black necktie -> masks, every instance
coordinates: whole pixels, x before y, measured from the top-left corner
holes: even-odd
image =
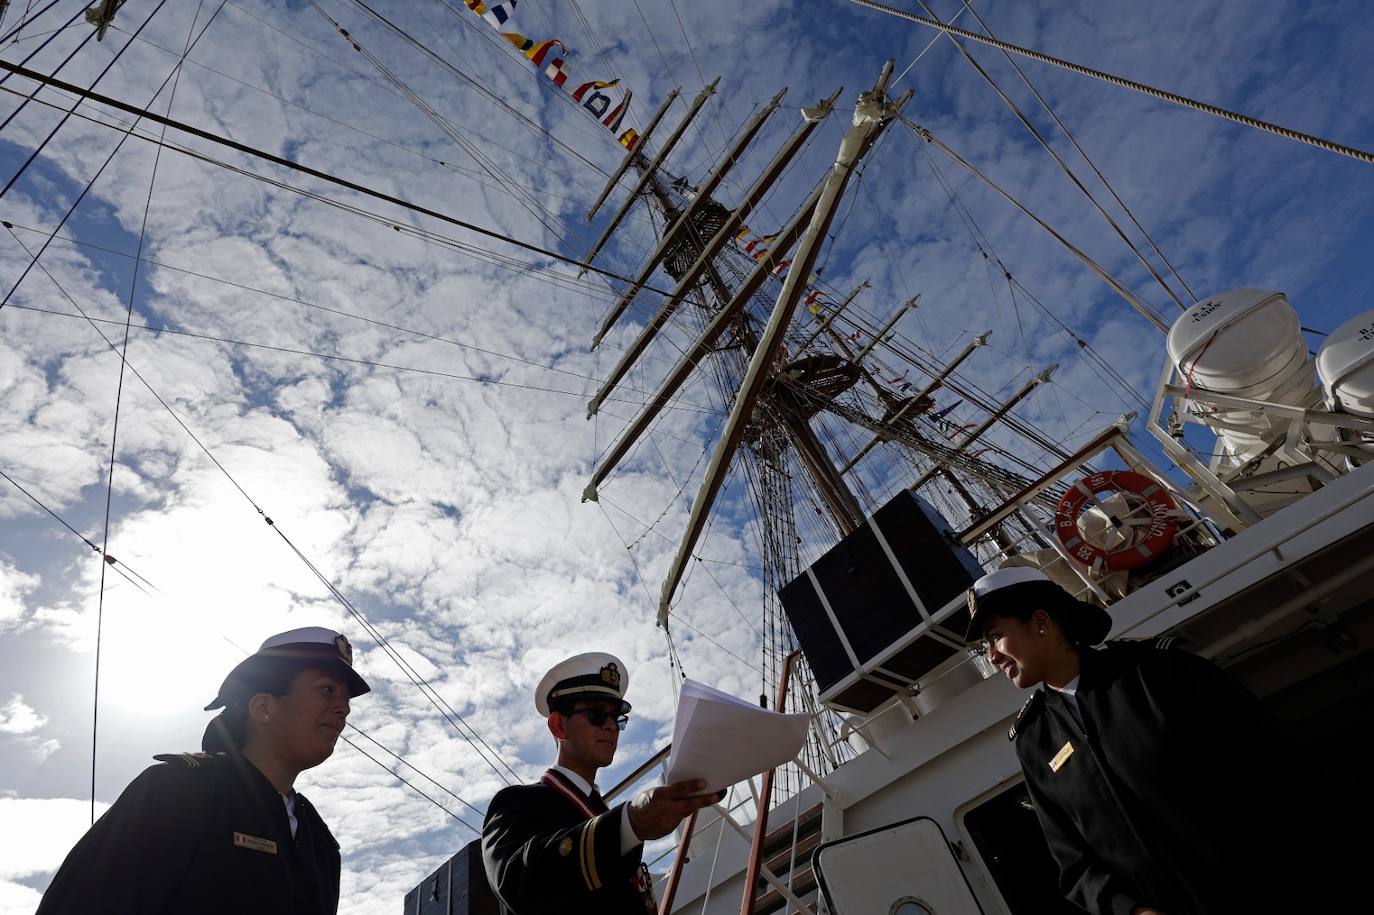
[[[599,814],[608,812],[608,808],[599,791],[593,788],[588,800],[588,804],[595,812]]]

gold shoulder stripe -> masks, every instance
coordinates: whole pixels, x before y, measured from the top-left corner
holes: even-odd
[[[589,823],[584,825],[579,832],[578,853],[580,870],[588,892],[594,889],[588,869],[587,864],[587,842],[590,820]]]
[[[587,836],[587,864],[593,889],[600,889],[602,885],[596,866],[595,845],[595,834],[597,826],[602,818],[600,815],[590,820],[586,830]]]

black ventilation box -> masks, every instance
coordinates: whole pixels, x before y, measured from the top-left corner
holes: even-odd
[[[928,503],[905,489],[802,574],[779,591],[781,602],[816,680],[821,699],[831,705],[862,713],[870,712],[897,693],[906,689],[962,648],[969,613],[963,604],[941,617],[938,612],[963,596],[983,570],[969,551],[953,542],[948,524]]]
[[[500,915],[499,904],[486,879],[481,856],[480,840],[475,839],[406,894],[404,902],[404,915]]]

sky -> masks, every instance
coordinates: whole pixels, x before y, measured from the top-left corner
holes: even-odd
[[[166,138],[235,166],[381,215],[378,221],[135,138],[105,163],[120,133],[73,116],[0,198],[0,284],[11,296],[0,312],[0,468],[47,509],[0,478],[0,913],[30,913],[66,851],[90,822],[97,617],[100,667],[94,801],[99,814],[156,753],[198,749],[207,703],[231,665],[274,631],[321,624],[347,632],[374,692],[355,701],[350,721],[414,766],[400,771],[469,825],[508,778],[534,779],[553,754],[530,692],[544,669],[575,651],[611,650],[627,662],[634,714],[607,784],[667,741],[679,672],[742,696],[758,695],[763,582],[744,486],[731,482],[673,611],[678,673],[654,619],[658,593],[726,406],[707,381],[695,380],[603,490],[600,504],[579,501],[591,468],[689,337],[673,327],[592,422],[584,406],[657,299],[647,292],[597,351],[587,346],[610,301],[608,282],[543,257],[533,272],[501,260],[528,253],[178,133]],[[624,151],[459,4],[428,0],[369,4],[467,77],[436,63],[348,0],[166,3],[130,43],[157,3],[129,0],[103,41],[85,44],[58,76],[85,86],[128,44],[97,90],[415,203],[575,258],[583,255],[627,191],[622,186],[590,226],[584,214]],[[717,74],[720,87],[668,161],[671,172],[699,181],[756,108],[786,85],[787,98],[717,196],[731,204],[800,121],[796,111],[844,86],[837,107],[750,223],[774,231],[829,166],[856,96],[893,57],[909,115],[1169,316],[1180,313],[987,84],[943,37],[846,2],[522,2],[508,29],[566,41],[577,77],[619,77],[635,91],[628,124],[641,127],[673,87],[683,89],[668,122]],[[990,328],[993,341],[960,374],[1001,397],[1049,364],[1060,369],[1017,413],[1066,445],[1093,434],[1154,390],[1165,338],[1021,213],[894,124],[851,186],[821,259],[829,289],[872,283],[856,304],[880,321],[917,292],[922,300],[898,329],[938,360]],[[1026,60],[1020,65],[1198,297],[1245,285],[1285,291],[1309,328],[1323,332],[1371,306],[1374,168]],[[1000,38],[1357,147],[1374,149],[1374,11],[1361,2],[984,2],[976,6]],[[342,913],[381,913],[475,833],[354,748],[345,746],[299,781],[344,848]],[[84,23],[53,33],[87,3],[61,0],[2,49],[15,62],[52,37],[27,66],[51,73],[89,33]],[[56,125],[70,99],[46,89],[0,130],[0,171],[8,182]],[[1000,54],[974,47],[975,57],[1082,173],[1091,177]],[[654,226],[638,206],[597,263],[616,273],[634,272],[654,242]],[[332,585],[472,729],[450,724],[329,591]],[[452,127],[443,131],[335,31],[321,9]],[[877,493],[910,481],[910,467],[876,455],[863,479]],[[1136,395],[1102,379],[1072,340],[1081,336],[1129,382]],[[34,85],[11,76],[0,103],[7,117]],[[101,544],[109,494],[109,567],[61,521]],[[32,257],[89,183],[89,190],[32,270]],[[1041,305],[1012,294],[995,257]],[[122,383],[118,354],[127,312],[132,322]],[[802,546],[807,561],[827,545],[818,533]],[[18,24],[22,5],[11,2],[2,31]],[[118,403],[113,493],[107,485]]]

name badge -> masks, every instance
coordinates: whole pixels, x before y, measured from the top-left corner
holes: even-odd
[[[1070,740],[1065,743],[1051,760],[1049,764],[1053,772],[1057,772],[1061,768],[1074,752],[1074,748]]]
[[[277,842],[237,832],[233,832],[233,842],[235,846],[270,854],[277,854]]]

